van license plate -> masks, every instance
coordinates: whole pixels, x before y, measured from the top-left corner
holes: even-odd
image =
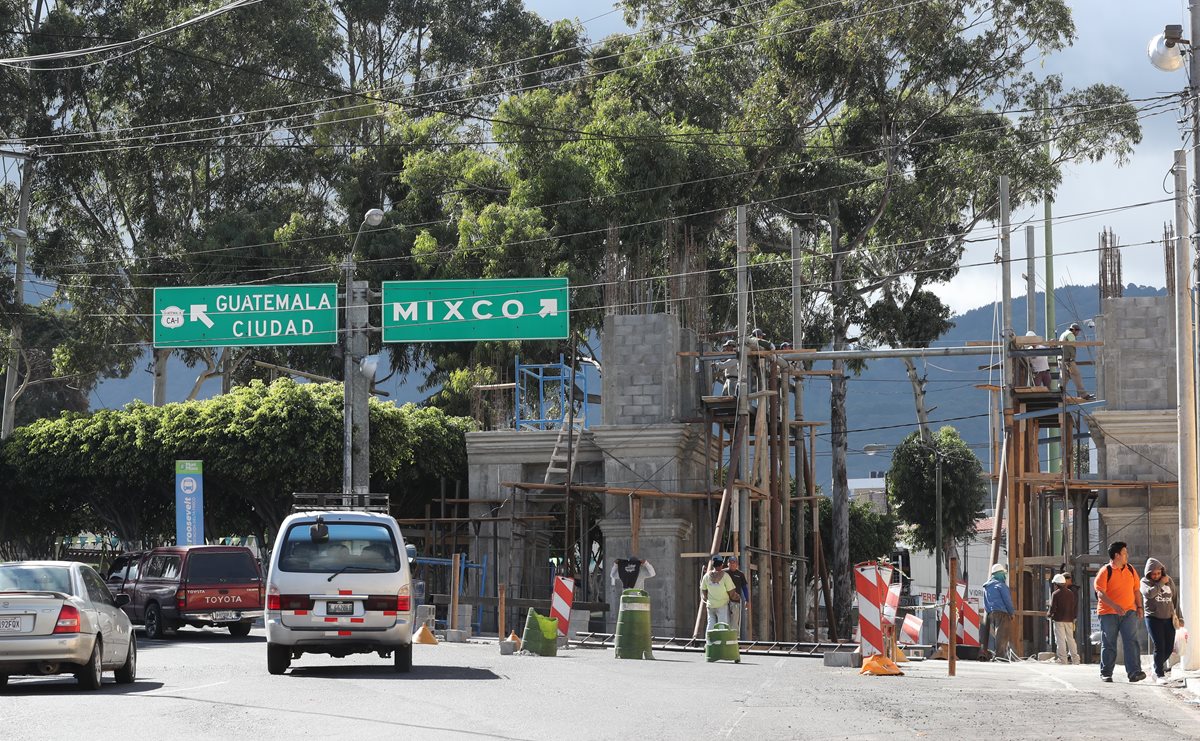
[[[331,601],[326,603],[326,613],[330,615],[349,615],[354,613],[354,603],[349,601]]]
[[[17,616],[15,617],[0,617],[0,632],[20,632],[22,628],[22,621],[21,617]]]

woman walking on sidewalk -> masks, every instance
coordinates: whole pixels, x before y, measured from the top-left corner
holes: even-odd
[[[1176,629],[1184,625],[1179,609],[1179,595],[1173,580],[1168,576],[1162,563],[1154,558],[1149,558],[1146,564],[1140,588],[1145,608],[1147,630],[1153,649],[1153,663],[1157,681],[1161,683],[1165,680],[1166,662],[1174,646]]]

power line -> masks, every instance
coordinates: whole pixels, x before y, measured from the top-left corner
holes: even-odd
[[[547,208],[591,202],[597,199],[605,199],[638,194],[699,183],[726,179],[759,172],[769,172],[841,160],[845,156],[861,156],[865,154],[882,152],[884,147],[873,150],[798,162],[791,162],[760,169],[706,177],[631,190],[572,199],[546,204],[531,205],[527,208]],[[551,236],[542,239],[511,242],[506,245],[480,245],[477,249],[533,243],[597,234],[607,231],[608,226],[601,228]],[[732,208],[729,206],[631,224],[618,224],[618,229],[649,225],[672,218],[679,219],[707,215]],[[261,247],[277,246],[284,243],[277,241],[246,245],[241,245],[190,252],[191,255],[250,249]],[[885,175],[795,194],[786,197],[796,197],[883,180]],[[347,238],[350,232],[331,235],[320,235],[291,240],[290,243]],[[963,136],[975,135],[980,132],[971,131],[921,141],[914,144],[926,144],[943,142]],[[413,224],[405,224],[376,231],[385,231],[396,228],[413,229],[444,224],[444,220],[440,220]],[[937,163],[910,169],[909,173],[942,167],[957,167],[960,163]],[[74,265],[124,264],[127,260],[108,260],[74,263]],[[428,258],[462,253],[455,247],[424,256]],[[145,256],[133,256],[132,260],[144,260],[173,256],[158,254]],[[962,235],[951,234],[919,240],[913,243],[924,242],[939,238],[961,238]],[[380,259],[416,259],[410,255]],[[1146,118],[1161,114],[1164,110],[1157,113],[1148,113],[1138,118]],[[1069,223],[1068,217],[1059,217],[1059,223]],[[1145,110],[1152,111],[1156,106],[1148,106]],[[979,241],[963,237],[962,241]],[[87,275],[81,272],[72,275]],[[1002,130],[1001,126],[992,130]],[[326,269],[322,266],[316,270]]]

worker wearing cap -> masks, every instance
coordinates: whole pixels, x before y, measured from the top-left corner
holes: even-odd
[[[984,584],[984,604],[989,631],[994,638],[994,657],[1003,660],[1007,660],[1011,645],[1011,629],[1014,612],[1010,589],[1006,582],[1008,570],[1005,565],[998,563],[991,567],[991,579]]]
[[[729,624],[729,611],[728,607],[732,594],[737,590],[731,578],[724,570],[724,561],[720,555],[714,555],[711,560],[709,568],[701,578],[700,587],[701,600],[706,605],[708,618],[707,630],[712,630],[717,623]]]
[[[1064,365],[1062,387],[1066,388],[1066,378],[1070,378],[1075,387],[1078,396],[1086,400],[1096,398],[1085,390],[1080,372],[1076,363],[1076,349],[1073,344],[1062,345]],[[1080,323],[1074,322],[1060,335],[1059,340],[1066,343],[1073,343],[1077,341],[1077,336],[1081,331]]]
[[[1072,577],[1069,573],[1057,573],[1052,580],[1054,589],[1046,617],[1052,621],[1057,660],[1061,664],[1082,664],[1075,638],[1075,623],[1077,615],[1078,600]]]

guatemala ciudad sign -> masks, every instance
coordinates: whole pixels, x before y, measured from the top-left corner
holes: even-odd
[[[160,288],[154,289],[154,347],[173,348],[334,344],[338,341],[337,284],[298,284],[294,285],[227,286]]]
[[[567,278],[520,278],[516,279],[393,281],[382,284],[383,342],[438,342],[447,341],[559,339],[568,337],[569,323],[568,284]]]

